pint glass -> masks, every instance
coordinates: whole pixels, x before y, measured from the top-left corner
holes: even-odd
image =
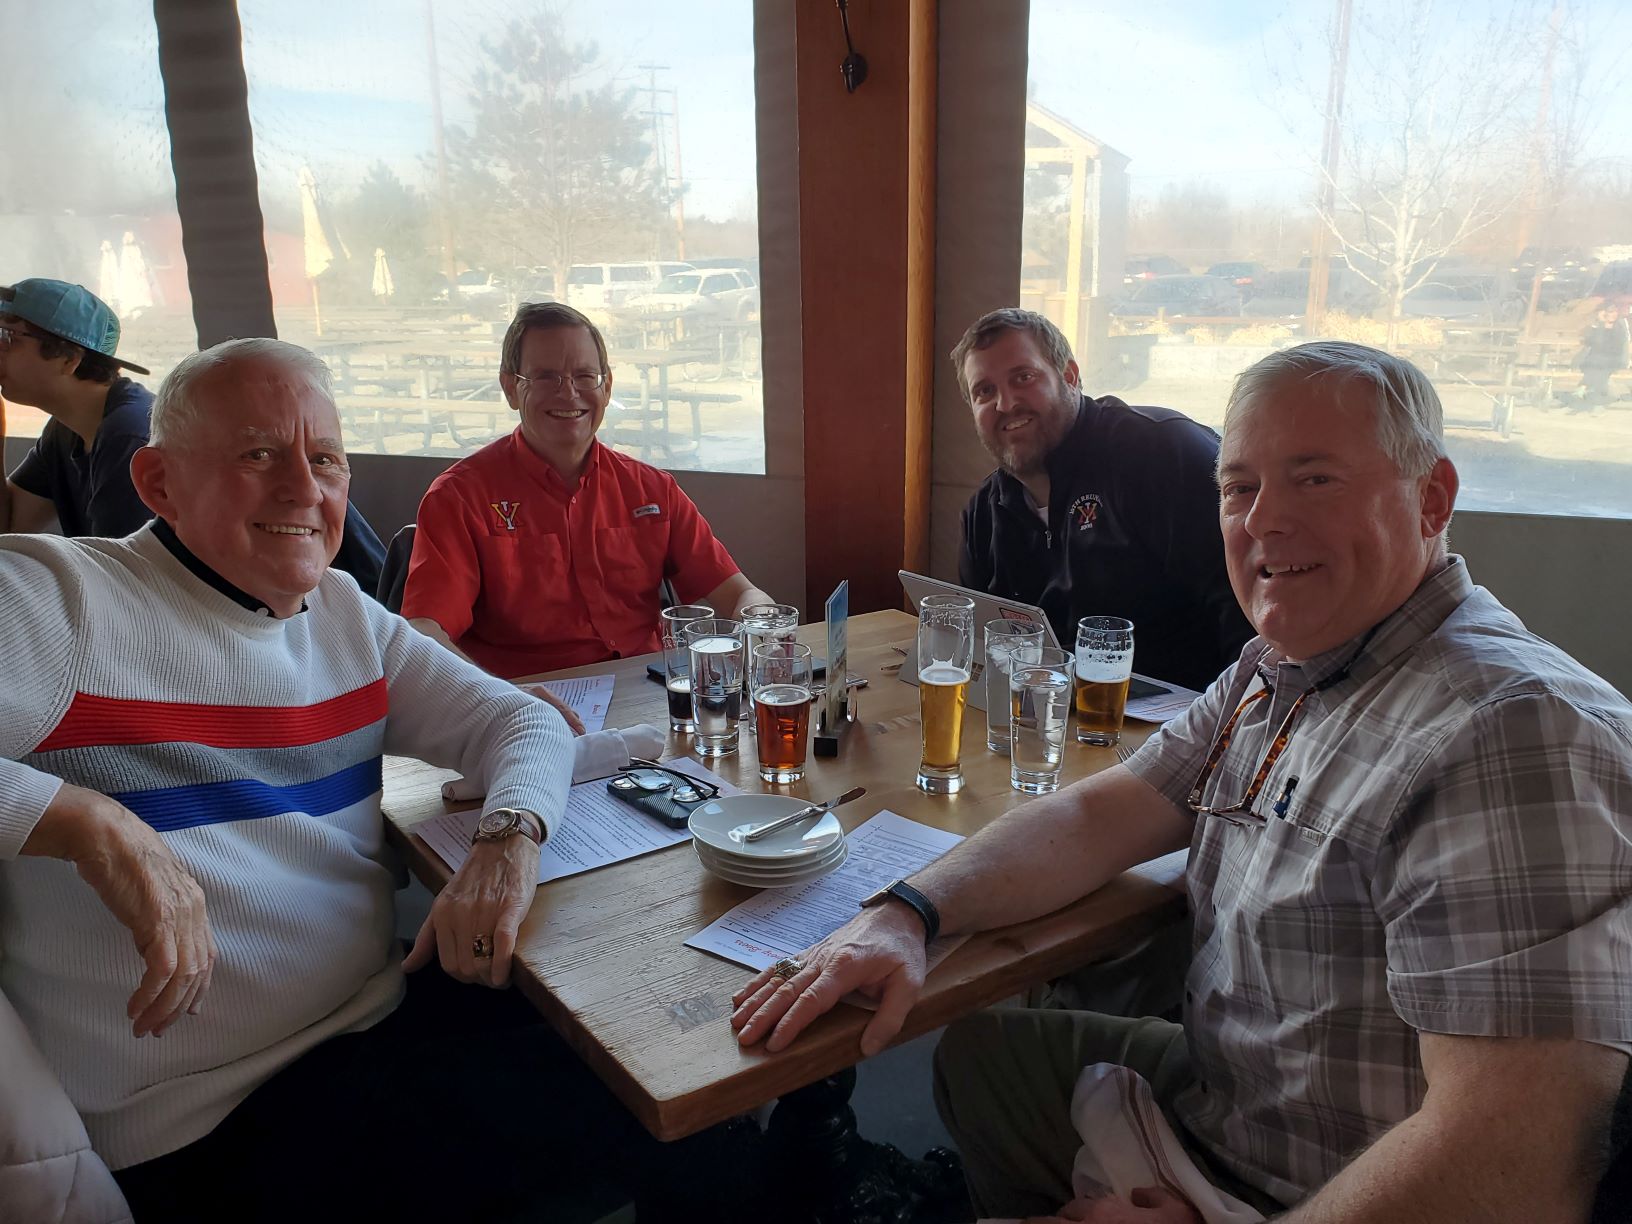
[[[1134,625],[1121,617],[1085,617],[1079,622],[1075,656],[1077,735],[1078,742],[1099,746],[1112,746],[1119,742],[1133,662],[1134,646]]]
[[[1032,794],[1050,793],[1058,788],[1062,769],[1063,749],[1072,701],[1072,659],[1065,651],[1051,647],[1041,647],[1029,652],[1014,651],[1009,679],[1011,702],[1011,786],[1020,792]],[[1032,656],[1022,661],[1021,653],[1028,653]]]
[[[706,605],[681,605],[663,609],[660,615],[661,632],[665,664],[665,675],[670,731],[690,733],[694,728],[689,649],[684,637],[684,626],[694,621],[714,617],[714,610]]]
[[[747,726],[752,730],[755,726],[751,698],[754,691],[752,668],[754,653],[760,645],[775,642],[791,642],[795,640],[798,626],[798,609],[792,605],[769,603],[752,605],[742,608],[739,615],[743,628],[744,644],[749,667],[749,686],[745,694],[743,714]]]
[[[984,674],[987,722],[987,745],[990,750],[1006,754],[1010,751],[1009,721],[1010,701],[1009,674],[1011,661],[1029,660],[1044,643],[1044,627],[1028,620],[996,619],[987,622],[984,628]]]
[[[922,739],[921,761],[917,778],[919,788],[931,794],[950,794],[961,790],[964,781],[960,763],[962,723],[973,666],[975,643],[973,601],[963,596],[933,595],[920,601],[917,645]]]
[[[811,648],[798,643],[771,641],[754,647],[750,667],[750,685],[753,695],[760,776],[767,782],[783,784],[800,780],[805,773],[809,728],[811,669]]]
[[[698,755],[707,758],[737,752],[745,663],[741,624],[735,620],[703,619],[689,623],[684,629],[690,657],[691,691]]]

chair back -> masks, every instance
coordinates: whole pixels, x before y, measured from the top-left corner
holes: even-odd
[[[401,528],[393,537],[388,545],[380,572],[377,600],[392,612],[400,613],[413,545],[416,526],[411,523]]]
[[[1632,1219],[1632,1065],[1630,1065],[1613,1111],[1608,1138],[1609,1165],[1599,1184],[1589,1224],[1623,1224]]]

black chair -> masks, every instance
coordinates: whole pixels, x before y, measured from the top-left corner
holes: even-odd
[[[1612,1115],[1608,1141],[1609,1164],[1596,1193],[1590,1224],[1628,1224],[1632,1219],[1632,1067],[1629,1067]]]
[[[413,523],[401,528],[393,537],[387,548],[380,572],[377,600],[392,612],[400,612],[416,528]]]

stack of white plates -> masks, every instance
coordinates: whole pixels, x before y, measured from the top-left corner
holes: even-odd
[[[694,810],[688,822],[698,857],[708,870],[733,883],[762,888],[787,887],[817,880],[841,866],[849,853],[842,826],[831,812],[802,820],[756,841],[745,841],[744,835],[760,825],[810,805],[807,801],[775,795],[741,795],[716,799]]]

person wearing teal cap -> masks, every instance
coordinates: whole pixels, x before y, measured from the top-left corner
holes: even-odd
[[[0,532],[58,532],[67,536],[126,537],[154,517],[137,493],[130,477],[131,456],[147,444],[153,392],[124,375],[125,370],[146,375],[150,370],[116,355],[121,333],[118,318],[108,306],[82,286],[49,278],[30,278],[0,288],[0,446],[6,437],[3,401],[39,408],[51,417],[36,444],[0,488]],[[367,521],[348,502],[343,541],[333,565],[353,575],[366,593],[375,592],[385,549]]]

